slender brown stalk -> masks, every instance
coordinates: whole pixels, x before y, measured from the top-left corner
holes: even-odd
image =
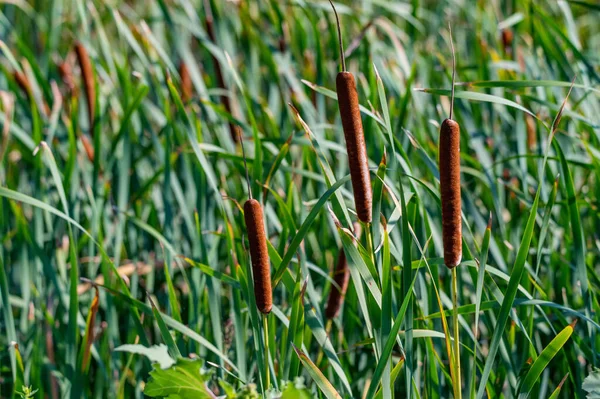
[[[345,138],[356,209],[358,219],[364,223],[370,223],[372,219],[372,198],[371,183],[363,129],[355,80],[353,74],[346,70],[339,19],[334,7],[330,0],[335,13],[338,29],[342,71],[336,76],[336,87],[338,98],[338,104]]]
[[[186,63],[180,60],[179,68],[179,72],[181,81],[181,85],[182,99],[184,103],[188,103],[192,99],[193,93],[193,88],[191,78]]]
[[[345,253],[343,249],[340,249],[334,273],[333,278],[337,286],[333,285],[329,294],[328,300],[325,312],[325,317],[330,320],[336,317],[340,309],[348,287],[350,274]],[[359,223],[354,223],[356,238],[360,238],[361,229]]]
[[[90,131],[93,135],[93,129],[95,121],[95,109],[96,97],[94,75],[93,67],[88,52],[82,43],[77,42],[75,46],[75,50],[81,71],[87,102]]]
[[[266,236],[263,219],[263,212],[260,203],[254,199],[248,199],[244,205],[244,213],[245,221],[250,247],[254,284],[254,290],[257,308],[261,313],[266,314],[270,313],[272,306],[272,291],[271,286],[270,263],[266,240]]]

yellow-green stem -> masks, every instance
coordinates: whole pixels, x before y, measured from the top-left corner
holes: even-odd
[[[375,263],[373,236],[371,232],[371,223],[363,223],[362,227],[365,233],[366,245],[366,249],[370,256],[373,263],[374,265]]]
[[[455,389],[454,388],[455,395],[455,399],[462,399],[461,386],[461,377],[460,354],[459,328],[458,311],[458,284],[457,269],[456,267],[452,269],[452,285],[453,307],[453,316],[454,338],[454,358],[455,364],[454,366],[456,371],[455,376],[456,381],[454,381]]]
[[[266,380],[265,391],[270,388],[270,359],[269,344],[268,321],[268,315],[263,314],[263,324],[264,340],[265,356],[266,376]]]
[[[331,333],[332,323],[332,319],[328,319],[326,323],[325,331],[328,338],[329,340],[330,331]],[[322,350],[320,350],[318,355],[317,360],[315,364],[320,368],[322,367],[320,365],[323,360],[324,355],[324,351]]]

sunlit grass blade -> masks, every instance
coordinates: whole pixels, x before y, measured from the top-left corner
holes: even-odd
[[[477,399],[483,398],[487,382],[492,368],[494,364],[499,345],[503,335],[509,315],[515,299],[519,283],[523,275],[526,261],[528,254],[537,215],[537,208],[539,203],[540,189],[538,188],[527,222],[512,271],[510,278],[496,323],[495,329],[491,340],[487,357],[477,392]]]
[[[304,352],[293,345],[293,348],[302,363],[311,377],[319,387],[321,391],[327,398],[332,399],[341,399],[340,395],[322,373]]]
[[[273,283],[272,285],[274,290],[280,281],[293,257],[315,219],[325,204],[334,193],[341,187],[350,180],[350,175],[348,175],[334,183],[320,198],[302,224],[288,247],[286,252],[282,259],[281,264],[277,267],[272,279]]]
[[[523,380],[519,390],[519,398],[522,399],[527,398],[539,379],[544,370],[569,339],[573,332],[575,323],[573,323],[562,330],[544,349],[532,365]]]

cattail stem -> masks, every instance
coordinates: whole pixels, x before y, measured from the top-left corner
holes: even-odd
[[[455,384],[454,395],[455,399],[461,399],[462,395],[461,390],[461,376],[460,353],[459,327],[458,302],[458,281],[457,270],[455,267],[452,271],[452,287],[453,309],[454,344],[454,351],[455,371],[456,369],[455,377],[456,379]]]
[[[241,135],[242,134],[238,132],[239,139],[238,137],[238,139],[241,147],[242,151],[244,165],[246,177],[246,181],[248,189],[248,194],[250,199],[252,199],[253,198],[252,193],[251,186],[248,169],[247,164],[247,160],[246,158],[244,144]]]
[[[363,224],[363,230],[365,231],[366,249],[367,252],[370,256],[373,263],[374,265],[375,263],[374,249],[373,236],[371,230],[371,223],[367,223],[369,224]]]
[[[265,373],[266,378],[265,391],[270,388],[270,358],[269,343],[268,320],[268,315],[263,313],[263,323],[264,341],[265,359],[266,375]]]
[[[452,53],[452,76],[451,99],[451,103],[450,108],[449,119],[452,119],[455,93],[455,82],[456,66],[456,62],[455,53],[452,35],[451,25],[450,22],[448,26],[449,28],[450,41]]]
[[[343,45],[343,39],[341,33],[341,26],[338,14],[337,13],[336,9],[331,0],[329,0],[330,3],[333,9],[335,15],[337,28],[338,32],[338,39],[339,43],[340,57],[342,69],[342,71],[346,71],[345,54],[344,56]]]
[[[323,366],[321,364],[323,360],[324,356],[324,351],[319,351],[316,362],[315,363],[320,370],[323,370]],[[325,329],[326,336],[329,337],[329,336],[331,332],[333,319],[329,318],[326,322]],[[336,288],[331,288],[334,289]]]

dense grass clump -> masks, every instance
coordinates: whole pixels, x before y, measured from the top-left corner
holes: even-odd
[[[593,1],[336,1],[308,1],[155,0],[143,1],[0,1],[0,398],[85,398],[202,397],[365,398],[533,398],[584,397],[598,391],[600,216],[600,9]]]

